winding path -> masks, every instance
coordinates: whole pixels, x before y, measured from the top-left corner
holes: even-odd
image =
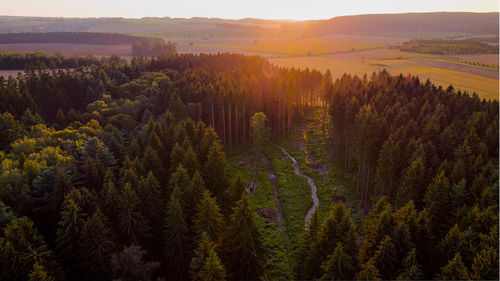
[[[308,212],[305,218],[305,228],[308,229],[308,223],[310,218],[316,209],[318,205],[318,198],[316,192],[316,186],[313,180],[313,179],[306,175],[302,174],[302,173],[296,160],[282,147],[278,145],[277,147],[280,148],[283,153],[292,160],[294,167],[294,173],[298,175],[306,178],[311,188],[311,196],[313,201],[313,205],[309,211]]]

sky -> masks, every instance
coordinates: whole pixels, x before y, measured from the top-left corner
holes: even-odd
[[[498,12],[499,4],[498,0],[361,0],[178,0],[174,1],[170,0],[0,0],[0,15],[25,16],[78,17],[123,17],[130,18],[153,17],[179,17],[183,18],[198,17],[212,17],[232,19],[237,19],[250,17],[255,18],[304,20],[311,19],[326,19],[338,16],[347,15],[387,13],[424,12],[451,11],[484,12]]]

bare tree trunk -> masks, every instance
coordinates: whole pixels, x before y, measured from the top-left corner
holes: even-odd
[[[247,120],[246,113],[246,108],[247,107],[243,106],[243,119],[242,117],[243,123],[243,145],[246,146],[247,139],[246,136],[246,124]]]
[[[225,122],[226,124],[225,115],[225,104],[223,104],[222,118],[223,120],[223,136],[224,140],[223,141],[224,145],[226,145],[226,127]]]
[[[235,146],[238,146],[238,106],[235,102]]]
[[[212,127],[215,131],[215,126],[214,113],[214,109],[213,98],[212,96],[211,105],[211,111],[212,123]]]
[[[283,126],[282,131],[283,139],[285,139],[285,119],[286,107],[286,103],[284,98],[283,101]]]
[[[231,111],[232,113],[232,107],[230,102],[229,104],[229,122],[228,127],[229,145],[229,149],[232,149],[232,117]]]

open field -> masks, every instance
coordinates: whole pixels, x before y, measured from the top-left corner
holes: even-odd
[[[353,74],[360,76],[385,69],[391,73],[396,74],[402,73],[403,75],[412,74],[417,75],[422,79],[430,79],[434,84],[446,87],[451,84],[457,89],[470,92],[475,92],[481,97],[489,99],[498,99],[499,90],[498,87],[498,70],[490,69],[474,66],[463,65],[451,62],[443,61],[444,57],[403,52],[393,49],[379,49],[355,52],[349,52],[318,56],[300,56],[294,57],[272,58],[270,60],[277,65],[287,67],[313,68],[323,71],[330,70],[334,79],[340,77],[345,73]],[[429,65],[429,61],[432,61],[432,65]]]
[[[477,55],[451,55],[448,57],[459,59],[465,61],[472,62],[476,62],[490,65],[494,65],[498,66],[499,64],[499,55],[497,54],[479,54]]]
[[[131,45],[101,45],[79,44],[46,43],[30,43],[28,44],[0,44],[0,52],[32,52],[39,51],[47,53],[53,53],[57,51],[61,52],[66,56],[70,56],[75,54],[84,55],[90,54],[98,56],[111,56],[109,55],[130,56],[131,54]]]
[[[383,45],[372,43],[359,42],[336,40],[321,38],[305,38],[307,39],[266,41],[258,42],[251,48],[252,51],[266,53],[274,53],[290,55],[313,55],[338,52],[353,50],[370,49],[382,47]]]

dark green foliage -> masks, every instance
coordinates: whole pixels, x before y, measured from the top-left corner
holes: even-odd
[[[416,255],[416,250],[414,247],[403,262],[403,270],[399,276],[396,278],[399,280],[420,280],[424,279],[423,273],[421,267],[418,263]]]
[[[462,261],[462,257],[458,252],[448,263],[447,265],[441,268],[441,272],[437,277],[442,280],[467,280],[470,278],[469,275],[467,267],[466,267]]]
[[[138,246],[132,245],[127,247],[126,247],[121,251],[113,255],[111,259],[111,267],[114,280],[132,281],[137,280],[149,281],[154,280],[160,266],[160,262],[145,261],[144,257],[147,253]]]
[[[223,253],[225,262],[224,263],[227,267],[230,279],[239,280],[252,280],[259,279],[262,273],[262,269],[260,261],[263,257],[263,249],[261,239],[254,223],[253,213],[249,205],[249,199],[245,193],[241,200],[236,203],[228,225],[222,239],[222,243],[221,252]]]
[[[188,268],[190,257],[190,248],[191,240],[190,240],[185,218],[181,204],[178,198],[174,194],[168,204],[166,215],[163,226],[163,254],[168,270],[172,272],[171,276],[172,280],[181,280],[188,277]]]
[[[342,243],[338,242],[333,254],[330,255],[325,263],[323,263],[322,268],[324,273],[321,278],[321,280],[346,280],[353,279],[355,271],[354,263],[353,262],[353,258],[347,254],[343,250]]]
[[[55,280],[54,277],[49,274],[41,264],[35,263],[33,269],[33,270],[29,275],[29,281],[51,281]]]
[[[205,231],[201,233],[196,249],[194,251],[194,255],[190,263],[190,275],[192,280],[200,280],[201,278],[199,277],[201,270],[202,270],[209,255],[214,246],[206,232]]]
[[[38,275],[43,275],[43,273],[38,271],[44,271],[48,275],[54,276],[58,271],[57,265],[52,254],[43,238],[38,232],[34,226],[33,222],[24,216],[21,220],[13,220],[3,229],[3,237],[0,237],[0,273],[0,280],[29,280],[30,276],[28,274],[34,272],[34,278]]]
[[[383,280],[380,278],[380,274],[379,272],[375,266],[372,260],[371,260],[361,266],[361,271],[356,274],[356,280],[367,280],[365,281],[372,280]]]
[[[143,216],[140,212],[140,200],[130,183],[126,183],[123,187],[123,189],[118,198],[118,216],[119,222],[118,224],[121,236],[126,241],[130,243],[136,243],[144,236],[147,231],[147,226]]]
[[[217,206],[216,198],[211,197],[209,192],[207,189],[203,194],[203,195],[197,206],[196,210],[196,214],[194,220],[194,229],[197,235],[201,235],[204,231],[212,241],[218,241],[221,236],[223,232],[224,226],[224,219],[220,211],[221,211],[218,205]]]
[[[199,279],[205,281],[219,281],[226,280],[226,271],[213,247],[209,252],[209,253],[204,265],[199,274]]]

